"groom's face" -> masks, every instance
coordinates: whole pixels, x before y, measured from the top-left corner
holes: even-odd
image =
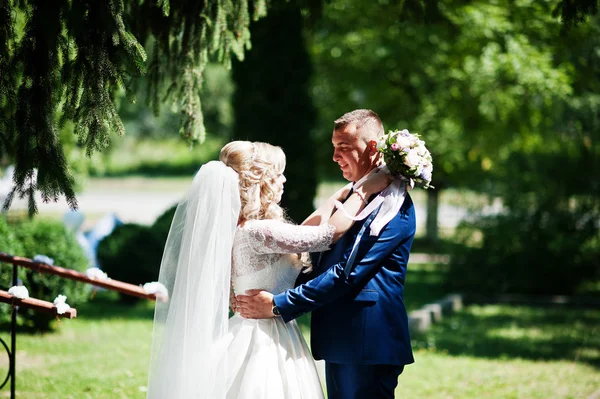
[[[373,167],[373,163],[372,152],[369,146],[365,140],[361,139],[361,132],[351,124],[343,128],[333,131],[332,142],[334,149],[333,159],[339,166],[342,171],[344,178],[349,181],[355,182],[367,174]]]

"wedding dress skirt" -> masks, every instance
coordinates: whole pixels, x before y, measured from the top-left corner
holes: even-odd
[[[259,320],[249,320],[236,313],[229,321],[230,342],[228,353],[228,399],[283,399],[314,399],[323,398],[321,385],[313,358],[297,324],[295,320],[286,324],[279,318]]]

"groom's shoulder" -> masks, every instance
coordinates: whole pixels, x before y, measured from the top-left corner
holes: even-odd
[[[401,208],[399,212],[400,213],[411,211],[414,211],[414,204],[412,198],[408,192],[407,192],[405,196],[405,198]]]
[[[393,229],[401,228],[407,224],[405,223],[411,224],[415,223],[415,209],[413,201],[408,192],[405,197],[404,201],[400,209],[397,214],[393,217],[388,226]]]

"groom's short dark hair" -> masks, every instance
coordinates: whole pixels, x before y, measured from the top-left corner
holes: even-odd
[[[384,130],[382,122],[377,113],[371,110],[365,109],[359,109],[346,113],[334,121],[334,131],[343,129],[349,125],[354,125],[357,129],[362,128],[363,130],[370,138],[374,137],[378,137],[384,134]]]

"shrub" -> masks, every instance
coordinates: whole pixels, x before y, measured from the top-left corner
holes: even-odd
[[[0,251],[12,255],[19,255],[23,253],[22,247],[16,238],[14,233],[7,224],[5,217],[0,216]],[[7,291],[13,284],[12,280],[13,270],[12,264],[6,263],[0,263],[0,288]],[[7,322],[10,322],[11,308],[8,304],[0,304],[0,322],[3,324]]]
[[[482,218],[470,224],[463,224],[458,231],[463,243],[478,243],[477,247],[461,247],[453,254],[448,283],[450,289],[481,294],[500,294],[505,293],[550,295],[583,293],[589,282],[600,281],[600,238],[596,225],[596,218],[590,218],[588,213],[570,211],[564,208],[552,207],[532,210],[520,208],[513,209],[510,214]]]
[[[6,242],[7,248],[12,246],[12,254],[32,258],[38,254],[46,255],[55,260],[53,264],[83,272],[89,267],[89,262],[75,237],[60,222],[40,219],[34,219],[0,228],[8,231],[2,231],[3,246]],[[31,297],[52,302],[57,295],[62,294],[67,296],[67,303],[73,307],[86,302],[88,298],[89,288],[86,284],[57,276],[45,274],[19,267],[18,276],[27,288]],[[51,329],[54,316],[47,314],[24,309],[19,312],[20,320],[25,325],[39,331],[47,331]],[[7,288],[11,286],[12,273],[7,273],[9,267],[4,266],[0,278],[0,285]],[[3,311],[3,318],[7,314]]]
[[[137,285],[157,280],[164,246],[161,233],[154,232],[154,228],[135,224],[125,224],[118,227],[108,236],[99,243],[97,255],[100,266],[111,278]],[[136,303],[138,298],[120,293],[121,300],[126,303]]]
[[[177,207],[177,204],[167,210],[157,218],[152,227],[153,231],[155,232],[162,243],[161,248],[164,248],[167,239],[171,224],[173,218]]]

